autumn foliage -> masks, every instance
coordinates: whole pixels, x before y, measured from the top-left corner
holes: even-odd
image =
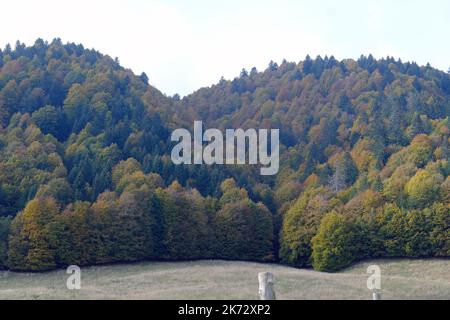
[[[332,57],[306,58],[300,62],[270,63],[266,70],[243,70],[240,76],[230,81],[223,79],[211,87],[203,88],[184,98],[168,97],[149,85],[147,74],[137,76],[119,65],[118,60],[72,43],[63,44],[58,38],[49,43],[39,39],[33,46],[27,47],[19,42],[0,51],[0,268],[39,271],[75,264],[83,265],[144,260],[179,260],[212,258],[284,262],[291,265],[334,272],[360,259],[376,257],[448,257],[450,253],[450,149],[450,75],[430,67],[388,58],[377,60],[371,56],[339,61]],[[280,172],[275,177],[261,177],[256,166],[175,166],[170,159],[170,132],[179,127],[190,128],[194,120],[200,120],[209,128],[280,128]]]

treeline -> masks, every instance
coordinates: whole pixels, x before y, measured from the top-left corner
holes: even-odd
[[[94,203],[76,202],[64,208],[52,197],[39,197],[29,202],[24,210],[13,219],[0,219],[0,266],[14,270],[25,270],[42,271],[70,265],[86,265],[133,261],[148,259],[157,260],[183,260],[212,258],[221,259],[268,261],[273,261],[273,233],[272,216],[263,204],[251,202],[246,191],[238,188],[232,179],[224,181],[221,187],[224,195],[219,199],[203,198],[197,190],[187,190],[175,182],[165,189],[161,177],[156,174],[145,175],[141,170],[139,163],[132,159],[119,163],[113,170],[114,191],[102,193]]]
[[[340,200],[330,197],[326,190],[320,189],[315,189],[307,192],[300,198],[288,212],[283,226],[281,252],[282,262],[299,267],[306,267],[313,266],[315,270],[328,271],[336,271],[346,267],[357,261],[374,258],[397,258],[404,257],[415,258],[438,257],[448,257],[450,253],[450,217],[447,199],[445,203],[434,203],[430,208],[418,209],[408,209],[402,208],[395,204],[383,204],[381,195],[373,191],[366,191],[344,206],[335,205]]]
[[[39,39],[28,47],[19,42],[0,50],[0,267],[22,270],[43,270],[74,263],[81,265],[147,259],[189,259],[212,258],[279,261],[292,265],[330,271],[344,267],[360,259],[375,257],[449,257],[450,177],[450,75],[433,68],[390,58],[376,60],[371,56],[339,61],[332,57],[307,58],[299,62],[270,63],[266,70],[242,70],[240,76],[197,91],[184,98],[168,97],[149,85],[146,73],[138,76],[120,66],[118,60],[76,44],[63,44],[58,38],[49,43]],[[261,177],[256,166],[175,166],[170,159],[170,132],[177,128],[191,128],[194,120],[202,120],[207,128],[280,128],[280,172],[274,177]]]
[[[322,219],[316,235],[311,240],[312,246],[311,261],[313,266],[316,270],[329,271],[337,271],[363,259],[382,258],[392,258],[407,257],[411,258],[448,257],[450,252],[449,230],[450,222],[448,207],[441,203],[437,203],[428,209],[407,211],[393,204],[389,204],[366,216],[356,217],[350,217],[343,213],[330,212]]]

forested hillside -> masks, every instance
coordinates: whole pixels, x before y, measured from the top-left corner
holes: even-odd
[[[19,43],[0,51],[0,267],[16,270],[45,270],[72,264],[83,265],[151,259],[178,260],[213,258],[236,260],[277,261],[300,267],[313,266],[316,270],[335,271],[361,259],[383,257],[450,257],[450,128],[450,75],[433,68],[391,59],[375,60],[372,56],[342,61],[326,57],[308,58],[298,63],[271,63],[263,72],[243,70],[240,76],[232,81],[223,80],[209,88],[203,88],[185,98],[167,97],[149,85],[147,74],[138,76],[120,66],[118,60],[74,44],[63,44],[57,39],[49,43],[38,40],[31,48]],[[191,129],[194,120],[202,120],[208,128],[280,128],[280,173],[273,177],[261,177],[255,166],[175,166],[170,159],[172,130],[180,127]]]

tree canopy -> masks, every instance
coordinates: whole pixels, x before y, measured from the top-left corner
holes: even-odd
[[[63,44],[58,38],[49,43],[40,39],[32,46],[18,45],[0,50],[0,268],[19,270],[46,270],[70,264],[80,265],[148,259],[191,259],[214,258],[281,262],[297,266],[312,266],[321,270],[334,271],[360,259],[371,257],[424,257],[449,255],[450,176],[450,75],[431,67],[397,61],[389,57],[377,61],[371,56],[339,61],[332,57],[309,58],[299,62],[271,62],[265,71],[242,71],[240,76],[199,90],[186,97],[167,97],[149,84],[145,73],[138,76],[119,65],[118,60],[73,43]],[[261,177],[256,166],[176,166],[170,160],[170,132],[178,127],[190,128],[196,119],[210,128],[280,129],[280,172],[275,177]]]

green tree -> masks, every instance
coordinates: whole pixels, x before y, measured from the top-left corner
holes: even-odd
[[[215,221],[215,228],[219,246],[219,252],[217,253],[219,258],[234,260],[248,260],[269,261],[273,260],[273,224],[271,214],[263,204],[255,204],[249,198],[241,200],[237,199],[236,202],[232,202],[225,204],[217,214]]]
[[[407,228],[406,211],[393,204],[386,204],[376,218],[378,226],[377,227],[379,236],[383,242],[383,248],[379,255],[386,257],[401,257],[406,255],[406,245],[408,241]]]
[[[414,207],[423,208],[437,200],[439,200],[440,192],[440,185],[443,181],[443,177],[438,173],[430,172],[426,170],[419,170],[414,177],[412,177],[406,185],[405,190],[408,197],[408,201],[410,205]]]
[[[191,259],[206,258],[211,257],[211,247],[215,244],[211,242],[211,231],[208,223],[209,221],[203,197],[195,190],[184,190],[178,182],[175,182],[165,190],[157,189],[157,197],[160,202],[164,221],[164,231],[163,244],[166,251],[163,257],[170,260]]]
[[[299,267],[306,267],[311,265],[311,240],[315,235],[323,217],[336,203],[330,199],[330,194],[323,188],[309,190],[302,194],[285,215],[281,233],[281,238],[280,257],[282,262]]]
[[[77,202],[68,206],[56,217],[56,222],[51,225],[50,232],[55,235],[56,246],[55,259],[58,266],[78,265],[81,266],[92,264],[97,262],[93,257],[95,252],[99,247],[95,245],[95,237],[91,236],[95,233],[88,226],[89,216],[93,214],[90,209],[90,203],[86,202]]]
[[[0,217],[0,269],[6,269],[8,266],[8,238],[10,231],[11,218],[9,217]]]
[[[436,203],[430,208],[425,208],[425,214],[429,217],[431,225],[430,240],[432,245],[433,251],[433,256],[444,257],[448,257],[450,254],[450,208],[447,201],[447,204],[440,203]]]
[[[58,135],[58,129],[60,129],[58,121],[59,119],[58,113],[56,108],[52,106],[45,106],[36,111],[32,115],[32,121],[46,134],[51,134],[57,137]]]
[[[335,211],[326,215],[322,220],[316,236],[312,240],[312,263],[315,270],[331,272],[336,271],[348,266],[358,258],[357,255],[358,249],[356,246],[355,240],[357,236],[354,224],[343,216],[336,213]]]
[[[47,197],[52,197],[62,204],[66,204],[70,203],[73,199],[73,191],[69,183],[65,179],[61,178],[56,178],[49,181],[48,185],[42,185],[39,189],[36,195],[38,198]]]
[[[405,216],[406,222],[405,228],[406,232],[407,242],[405,246],[405,252],[408,257],[429,257],[433,255],[433,247],[431,241],[430,235],[432,227],[431,218],[428,211],[417,210],[413,210]]]

